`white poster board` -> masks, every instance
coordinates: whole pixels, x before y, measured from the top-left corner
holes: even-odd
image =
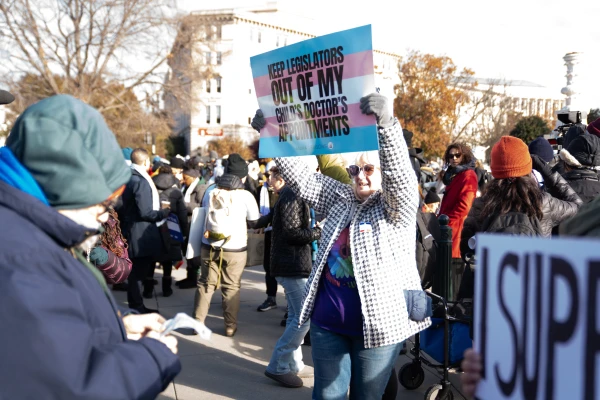
[[[508,399],[547,400],[583,400],[600,399],[600,255],[600,241],[587,239],[557,239],[529,238],[494,235],[477,235],[474,346],[483,358],[483,379],[478,386],[477,397],[482,400]]]

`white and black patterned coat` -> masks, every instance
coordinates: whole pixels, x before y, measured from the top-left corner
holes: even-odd
[[[403,289],[421,290],[421,285],[415,259],[416,215],[418,204],[418,191],[416,178],[409,160],[409,155],[399,122],[395,121],[392,127],[378,130],[382,178],[382,190],[372,194],[363,204],[357,200],[351,185],[344,184],[321,174],[311,172],[306,164],[298,158],[276,158],[286,184],[319,213],[325,214],[327,218],[321,237],[318,254],[306,286],[300,320],[300,325],[311,317],[321,274],[332,246],[345,226],[350,214],[354,210],[350,225],[350,244],[355,277],[361,301],[363,320],[364,344],[367,349],[398,343],[429,326],[430,319],[420,322],[409,320],[404,297]],[[362,222],[370,224],[373,230],[360,233],[359,226]]]

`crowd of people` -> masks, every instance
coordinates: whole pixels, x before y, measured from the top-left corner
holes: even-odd
[[[248,231],[264,232],[266,300],[256,308],[262,313],[277,308],[277,285],[284,289],[287,308],[285,330],[277,342],[264,375],[291,389],[303,386],[302,342],[311,343],[314,368],[314,399],[369,399],[396,398],[393,366],[407,339],[430,326],[431,301],[425,294],[437,265],[422,254],[427,227],[440,214],[448,215],[452,232],[452,275],[456,296],[471,266],[464,261],[474,250],[471,239],[481,232],[547,237],[554,235],[598,236],[600,198],[600,120],[570,128],[558,152],[542,136],[529,143],[505,135],[492,147],[489,173],[465,143],[450,143],[443,156],[443,168],[431,173],[421,150],[412,146],[412,133],[402,129],[385,97],[375,92],[361,99],[361,111],[377,118],[379,150],[351,155],[321,155],[313,165],[298,157],[246,161],[239,154],[154,157],[144,149],[120,148],[99,112],[75,98],[61,94],[33,104],[17,119],[0,154],[0,287],[5,295],[0,312],[2,365],[10,365],[0,377],[0,397],[15,398],[76,398],[150,399],[159,395],[181,370],[175,336],[161,334],[164,318],[143,303],[155,295],[155,268],[162,268],[161,296],[169,297],[176,290],[194,289],[190,302],[193,317],[204,324],[214,292],[221,290],[225,336],[232,337],[237,333],[241,283],[248,253]],[[481,376],[480,356],[469,350],[463,365],[464,390],[472,395]],[[117,304],[108,285],[127,292],[127,308]],[[187,278],[173,283],[172,270],[186,263]],[[251,123],[258,132],[268,123],[259,109]]]

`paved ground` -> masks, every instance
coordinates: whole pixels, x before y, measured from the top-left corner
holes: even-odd
[[[242,399],[278,400],[283,398],[291,400],[300,399],[310,399],[313,383],[313,378],[304,380],[305,387],[298,389],[288,389],[280,386],[263,375],[277,340],[284,330],[280,324],[285,312],[285,299],[281,287],[278,296],[279,308],[262,313],[256,311],[256,307],[265,299],[264,272],[261,266],[246,268],[243,278],[240,309],[237,334],[232,338],[225,338],[221,306],[220,292],[215,293],[206,325],[214,332],[209,343],[184,331],[176,333],[179,340],[179,353],[183,367],[182,371],[175,381],[158,399],[164,400],[171,399],[185,400]],[[194,294],[194,289],[179,290],[176,286],[174,296],[163,298],[159,284],[156,288],[155,300],[145,300],[146,306],[159,309],[162,315],[169,318],[180,312],[191,314]],[[400,386],[397,398],[408,400],[423,400],[425,391],[440,379],[431,371],[427,371],[425,381],[417,390],[409,391]],[[308,369],[312,369],[311,347],[303,346],[304,360]],[[407,356],[400,356],[396,364],[397,368],[410,361]],[[184,278],[185,270],[174,271],[174,278],[179,280]],[[126,297],[124,292],[114,292],[117,299],[125,303]],[[457,375],[453,375],[450,380],[459,388]],[[464,398],[454,389],[454,399]],[[161,270],[157,270],[156,278],[160,281]]]

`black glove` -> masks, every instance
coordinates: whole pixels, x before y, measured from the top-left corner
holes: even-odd
[[[258,109],[253,119],[252,118],[251,126],[256,130],[259,132],[266,124],[266,120],[265,120],[263,112],[259,109]]]
[[[363,113],[368,115],[375,114],[377,121],[377,125],[383,128],[390,128],[394,123],[394,119],[388,106],[388,98],[378,93],[372,93],[360,99],[360,108]]]
[[[542,175],[542,177],[546,178],[552,175],[552,170],[548,164],[539,156],[535,154],[531,154],[532,162],[532,167]]]
[[[160,210],[162,217],[162,219],[164,219],[168,217],[171,212],[170,208],[165,208]]]

